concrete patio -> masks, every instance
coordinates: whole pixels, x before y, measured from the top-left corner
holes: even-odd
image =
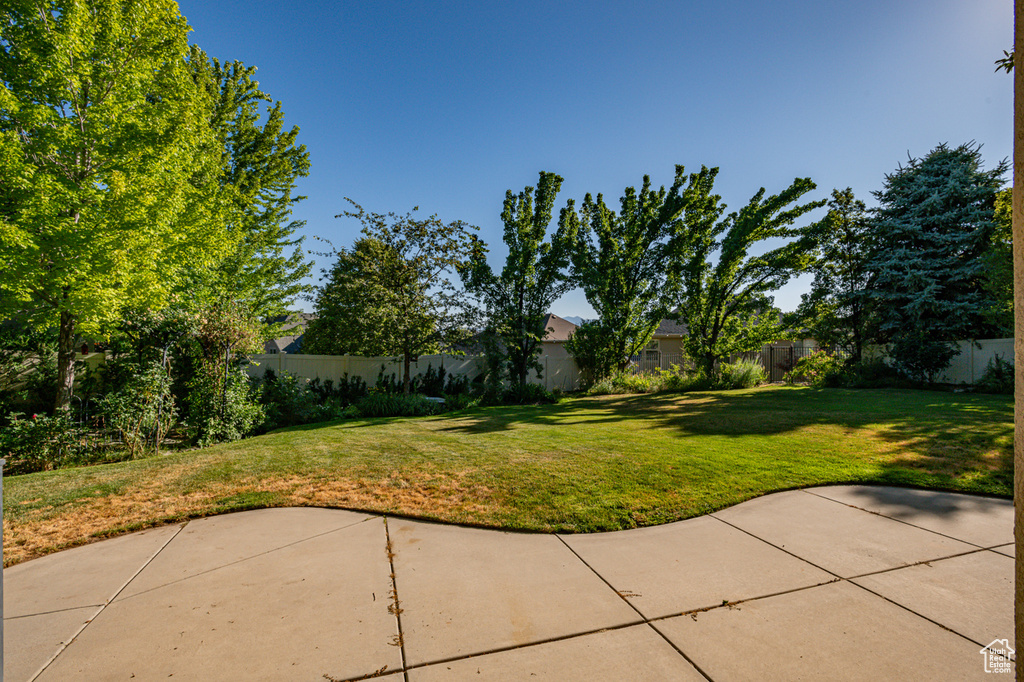
[[[997,639],[1013,639],[1013,506],[1006,500],[871,486],[836,486],[772,494],[711,515],[658,527],[591,535],[535,535],[472,529],[338,510],[300,508],[260,510],[192,521],[88,545],[15,566],[5,571],[5,680],[30,680],[355,680],[376,674],[384,680],[714,680],[954,680],[1011,678],[987,673],[982,648]]]

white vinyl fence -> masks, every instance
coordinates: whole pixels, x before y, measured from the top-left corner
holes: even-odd
[[[261,377],[269,368],[279,375],[285,372],[311,380],[318,378],[322,381],[330,380],[337,384],[346,374],[350,379],[359,376],[371,387],[375,386],[383,365],[385,377],[393,373],[400,381],[403,375],[403,364],[400,358],[386,357],[338,356],[293,354],[263,354],[250,357],[256,364],[249,367],[248,372],[251,377]],[[424,355],[411,365],[411,377],[423,375],[431,367],[435,370],[443,367],[447,375],[468,376],[472,382],[482,376],[485,370],[485,358],[480,356]],[[536,372],[531,373],[529,382],[543,385],[548,391],[556,388],[565,391],[575,390],[579,384],[578,372],[573,358],[554,358],[543,356],[538,359],[543,368],[542,377],[538,378]]]
[[[951,384],[973,384],[980,380],[990,362],[997,356],[1002,360],[1012,364],[1014,360],[1014,338],[1009,338],[956,342],[960,351],[951,361],[949,367],[936,377],[936,382]],[[886,347],[870,346],[865,349],[865,359],[879,359],[888,362]]]

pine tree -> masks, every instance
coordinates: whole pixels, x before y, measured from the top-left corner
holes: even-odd
[[[1005,160],[989,171],[983,170],[980,145],[972,142],[952,148],[942,143],[922,159],[910,158],[908,163],[885,177],[883,189],[873,194],[879,202],[872,224],[876,248],[869,266],[876,281],[868,294],[877,312],[881,340],[890,342],[896,367],[916,380],[931,380],[948,365],[956,351],[953,341],[986,337],[995,331],[984,317],[994,301],[985,286],[985,259],[996,225],[994,214],[996,196],[1008,166]]]

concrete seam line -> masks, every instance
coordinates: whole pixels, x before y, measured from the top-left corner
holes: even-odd
[[[849,503],[829,498],[809,490],[802,490],[802,491],[820,498],[826,500],[860,511],[910,526],[914,528],[928,532],[975,547],[983,548],[981,545],[917,525],[913,523],[878,512],[860,507]]]
[[[913,567],[920,566],[976,554],[987,553],[1000,554],[997,552],[991,552],[986,548],[979,548],[955,554],[928,559],[893,567],[850,576],[844,579],[851,580],[893,572]],[[999,554],[1005,558],[1010,558],[1003,555]]]
[[[70,644],[74,642],[77,638],[95,618],[99,616],[120,594],[170,543],[190,522],[186,522],[177,529],[141,567],[131,575],[105,604],[101,605],[93,616],[80,626],[68,641],[62,643],[56,652],[29,678],[29,682],[34,682],[63,652]]]
[[[711,677],[690,657],[678,646],[651,623],[649,619],[625,596],[620,592],[573,549],[565,540],[561,535],[556,534],[556,536],[568,550],[596,576],[603,582],[621,599],[641,617],[646,625],[654,631],[701,675],[710,682],[713,682]]]
[[[736,525],[718,517],[713,514],[709,515],[709,517],[717,520],[735,529],[748,535],[753,538],[787,554],[819,570],[823,571],[836,578],[843,579],[843,576],[818,565],[805,558],[798,555],[784,548],[766,540]]]
[[[984,643],[973,639],[939,622],[920,613],[909,607],[872,590],[851,580],[844,580],[847,582],[908,612],[970,642],[980,647],[986,646]]]
[[[345,530],[380,517],[376,516],[367,516],[367,518],[310,536],[230,562],[181,578],[139,592],[126,598],[131,599],[174,584],[186,581],[258,558],[302,543],[320,538],[329,534]],[[215,517],[202,517],[206,519]]]
[[[392,587],[392,595],[393,601],[389,609],[394,615],[396,619],[398,631],[398,645],[400,649],[403,679],[408,682],[408,670],[404,639],[404,632],[402,627],[401,614],[402,610],[400,604],[397,587],[397,577],[395,569],[394,557],[394,553],[387,521],[387,516],[382,517],[384,525],[386,540],[386,554],[389,562]]]

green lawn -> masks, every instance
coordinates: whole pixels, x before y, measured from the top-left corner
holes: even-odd
[[[751,390],[650,396],[613,396],[571,399],[557,405],[483,408],[429,418],[356,420],[289,429],[232,444],[107,465],[10,477],[4,481],[4,560],[10,564],[88,540],[169,521],[264,506],[314,505],[378,511],[485,526],[546,531],[588,532],[662,523],[707,513],[765,493],[795,487],[848,482],[876,482],[1012,496],[1013,406],[1011,397],[902,390],[825,390],[775,386]]]

